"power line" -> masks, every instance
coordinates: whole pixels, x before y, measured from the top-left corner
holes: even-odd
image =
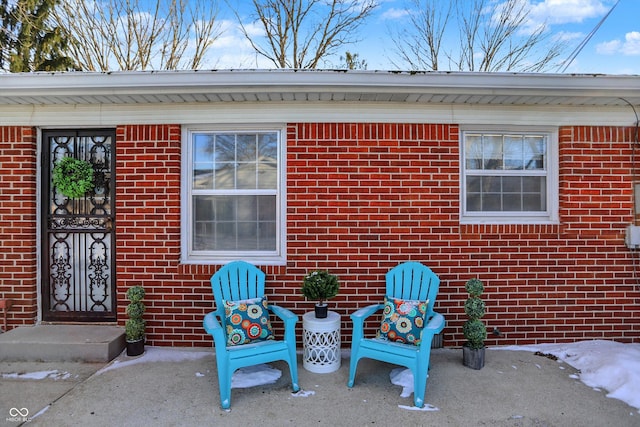
[[[607,14],[605,15],[579,45],[574,50],[571,54],[559,67],[563,68],[559,71],[563,74],[571,64],[601,26],[613,11],[620,1],[621,0],[617,0],[615,4],[611,8]]]

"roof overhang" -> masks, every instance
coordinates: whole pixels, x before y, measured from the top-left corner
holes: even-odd
[[[104,73],[72,72],[8,74],[0,74],[0,106],[85,105],[174,104],[186,103],[249,102],[348,102],[464,105],[521,106],[617,107],[640,104],[640,76],[495,73],[362,71],[302,70],[212,70],[199,71],[108,72]]]

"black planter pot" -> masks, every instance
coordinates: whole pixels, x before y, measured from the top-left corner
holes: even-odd
[[[127,356],[138,356],[144,353],[144,339],[139,339],[141,340],[133,341],[126,341],[126,350]]]
[[[327,318],[328,310],[328,305],[326,304],[316,304],[314,308],[315,312],[315,317],[318,318]]]
[[[465,345],[463,348],[463,364],[468,367],[474,369],[478,370],[484,367],[485,361],[485,347],[478,349],[472,349]]]

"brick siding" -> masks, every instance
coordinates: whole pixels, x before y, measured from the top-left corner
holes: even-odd
[[[489,331],[500,330],[501,336],[490,334],[487,344],[521,344],[597,339],[639,342],[640,318],[640,287],[636,279],[635,254],[624,247],[624,228],[633,221],[632,129],[611,127],[562,127],[559,133],[560,225],[460,225],[460,163],[459,128],[454,125],[413,124],[301,123],[287,125],[287,266],[260,266],[267,274],[267,292],[271,300],[301,315],[313,308],[313,302],[304,300],[299,291],[303,276],[311,269],[322,268],[340,276],[341,293],[330,302],[331,309],[341,313],[343,346],[350,342],[351,326],[348,314],[360,307],[382,300],[385,273],[403,260],[423,261],[443,280],[435,308],[448,319],[444,334],[444,346],[462,346],[464,282],[474,276],[485,281],[486,321]],[[130,285],[141,284],[147,288],[148,341],[151,345],[211,346],[212,340],[202,329],[202,316],[214,306],[208,279],[218,266],[180,264],[180,221],[181,129],[179,125],[144,125],[117,127],[116,214],[118,310],[119,324],[124,324],[124,292]],[[2,192],[21,186],[20,196],[31,194],[10,212],[7,206],[1,206],[0,219],[5,220],[17,210],[24,223],[25,238],[18,242],[2,232],[3,246],[11,245],[25,251],[11,268],[31,266],[19,283],[4,270],[0,274],[0,298],[15,287],[34,299],[20,306],[32,316],[35,309],[35,141],[29,129],[20,130],[29,137],[10,138],[13,127],[2,130]],[[11,152],[24,146],[23,178],[7,182],[8,168],[17,162]],[[13,312],[8,318],[14,325],[20,322]],[[0,257],[6,266],[6,253]],[[376,322],[368,323],[371,332]]]
[[[36,243],[37,211],[36,194],[37,180],[36,167],[37,163],[36,136],[35,130],[29,127],[16,127],[0,127],[0,299],[12,299],[13,305],[7,313],[8,329],[21,325],[32,325],[37,317],[37,247]]]

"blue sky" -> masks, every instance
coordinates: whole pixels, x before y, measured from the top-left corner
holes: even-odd
[[[618,5],[566,71],[578,73],[634,74],[640,74],[640,0],[620,0]],[[530,15],[532,25],[546,22],[548,29],[553,35],[566,41],[568,47],[562,58],[568,57],[574,49],[594,28],[616,2],[615,0],[527,0],[532,8]],[[379,0],[380,5],[374,14],[361,29],[358,43],[345,46],[344,50],[359,54],[360,58],[366,60],[369,70],[382,70],[397,69],[393,62],[398,62],[391,36],[392,29],[406,26],[408,22],[404,0]],[[257,57],[237,28],[237,22],[225,3],[221,1],[219,14],[224,32],[214,44],[205,68],[273,68],[272,64],[263,58]],[[249,0],[238,1],[244,8],[251,4]],[[336,64],[340,63],[339,58],[333,58]],[[256,36],[260,35],[259,28],[256,27]]]

